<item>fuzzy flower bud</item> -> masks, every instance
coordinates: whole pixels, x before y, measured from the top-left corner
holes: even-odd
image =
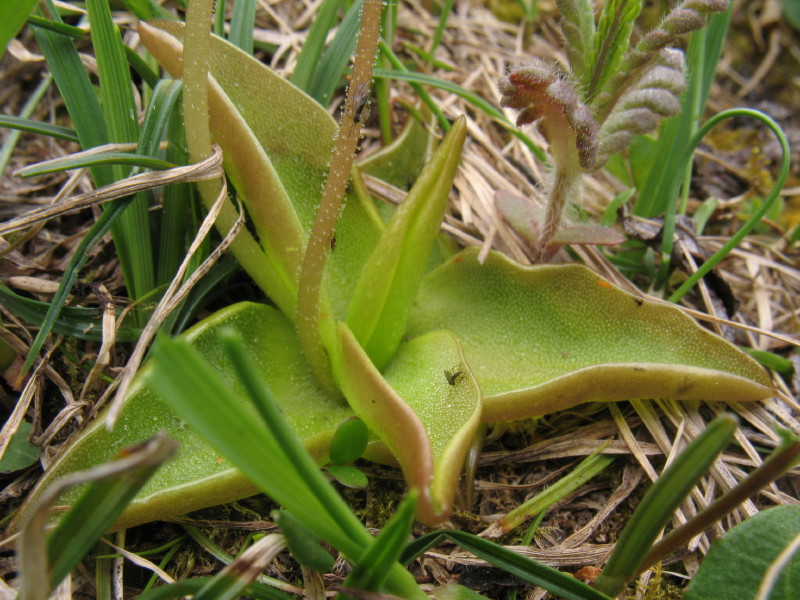
[[[728,0],[684,0],[665,16],[657,28],[644,36],[636,47],[636,51],[640,53],[647,53],[654,52],[673,44],[677,37],[700,29],[705,23],[706,15],[726,10],[728,6]]]
[[[571,82],[560,77],[554,69],[538,62],[512,71],[499,82],[499,89],[502,95],[501,105],[520,110],[516,125],[528,124],[539,121],[539,130],[551,146],[551,152],[557,161],[572,162],[575,157],[583,170],[593,170],[597,152],[597,125],[590,110],[580,101]]]

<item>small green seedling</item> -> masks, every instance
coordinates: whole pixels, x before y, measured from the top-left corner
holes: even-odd
[[[350,464],[363,456],[367,450],[369,439],[369,432],[364,422],[356,417],[352,417],[345,420],[337,429],[330,444],[329,455],[330,460],[326,467],[329,474],[342,484],[349,487],[364,488],[368,483],[368,479],[362,470]]]

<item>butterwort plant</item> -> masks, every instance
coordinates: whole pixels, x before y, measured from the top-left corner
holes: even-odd
[[[227,175],[252,222],[230,248],[269,301],[234,303],[199,323],[181,336],[216,372],[237,423],[257,415],[219,339],[220,330],[234,330],[295,435],[320,464],[328,461],[330,441],[338,425],[356,414],[372,431],[365,457],[399,465],[416,498],[417,518],[434,525],[449,516],[466,452],[480,424],[544,415],[590,401],[610,402],[646,397],[716,401],[755,401],[771,396],[770,377],[755,361],[727,341],[702,328],[677,308],[630,295],[581,265],[522,266],[494,251],[480,261],[477,249],[454,250],[439,232],[466,135],[465,120],[457,119],[437,147],[422,127],[410,126],[394,144],[354,167],[350,163],[360,126],[375,46],[361,40],[378,36],[381,2],[370,0],[364,6],[361,37],[341,127],[311,97],[247,54],[209,32],[198,1],[190,3],[186,26],[174,20],[140,23],[141,41],[172,77],[184,77],[187,141],[196,160],[211,138],[223,150]],[[668,42],[654,45],[645,39],[623,53],[617,45],[594,47],[605,36],[627,40],[631,21],[608,12],[638,3],[609,2],[597,27],[589,2],[562,2],[567,32],[583,44],[584,61],[569,78],[537,65],[509,74],[502,84],[507,103],[521,109],[522,122],[537,120],[550,143],[555,173],[567,192],[582,172],[596,168],[631,132],[644,130],[643,119],[625,121],[625,112],[668,112],[636,98],[677,94],[680,69]],[[151,478],[114,526],[121,528],[241,498],[260,489],[182,415],[170,408],[170,354],[159,352],[125,392],[112,429],[101,418],[87,428],[45,474],[33,498],[60,476],[104,462],[117,450],[166,429],[181,445],[175,456]],[[416,182],[388,219],[366,190],[363,173],[393,184],[413,176]],[[425,167],[414,173],[408,156],[426,156]],[[222,185],[210,183],[200,194],[216,198]],[[220,215],[223,230],[235,211],[230,205]],[[693,15],[709,3],[684,2]],[[669,16],[658,31],[671,40]],[[275,467],[265,458],[263,466],[267,479]],[[628,70],[631,80],[613,75]]]
[[[597,19],[593,0],[557,0],[563,34],[567,42],[568,70],[540,61],[511,70],[499,83],[503,106],[519,110],[517,125],[536,124],[548,144],[553,167],[547,193],[546,214],[527,224],[532,233],[532,254],[535,261],[547,261],[563,242],[556,236],[564,225],[564,211],[569,201],[578,198],[581,176],[603,166],[610,156],[624,149],[635,135],[653,132],[662,119],[676,114],[681,110],[680,97],[686,86],[684,53],[673,47],[680,36],[702,28],[707,14],[722,12],[728,8],[728,0],[685,0],[676,4],[664,17],[656,28],[643,36],[636,44],[631,44],[631,33],[642,6],[641,0],[612,0],[604,3]]]

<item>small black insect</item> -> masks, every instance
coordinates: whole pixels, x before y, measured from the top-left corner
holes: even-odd
[[[330,239],[330,247],[332,253],[336,248],[337,241],[335,235],[333,235]]]
[[[370,115],[369,96],[365,96],[361,98],[355,106],[354,113],[354,121],[357,121],[363,123],[368,119]]]
[[[357,123],[363,125],[365,121],[369,118],[370,112],[370,91],[368,83],[362,82],[356,89],[353,96],[353,101],[352,114],[348,113],[353,118],[353,123],[351,127],[350,136]]]
[[[369,84],[365,83],[360,83],[356,89],[353,99],[353,104],[354,108],[353,115],[353,121],[359,121],[366,120],[369,116],[369,111],[368,107],[370,98],[369,97]]]
[[[458,379],[463,373],[463,371],[459,370],[451,372],[450,370],[444,370],[443,372],[450,386],[455,386]]]

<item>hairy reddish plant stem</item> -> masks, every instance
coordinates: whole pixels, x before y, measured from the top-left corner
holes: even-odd
[[[308,362],[321,384],[330,391],[335,389],[330,363],[325,351],[326,346],[330,349],[335,337],[333,316],[327,311],[321,311],[321,288],[324,271],[337,220],[342,208],[344,196],[351,173],[354,156],[360,136],[362,103],[368,96],[379,34],[382,0],[367,0],[363,7],[361,28],[355,58],[353,72],[347,92],[340,128],[322,198],[309,238],[299,278],[297,304],[297,325],[300,341]]]

